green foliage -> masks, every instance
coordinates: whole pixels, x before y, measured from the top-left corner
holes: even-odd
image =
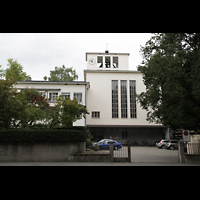
[[[45,99],[45,98],[40,95],[39,92],[33,89],[24,88],[26,89],[22,90],[21,90],[19,94],[18,93],[15,99],[17,103],[16,109],[17,115],[13,120],[13,124],[15,127],[20,126],[24,128],[34,125],[38,120],[42,120],[46,119],[47,115],[47,110],[50,109],[49,103]]]
[[[86,114],[89,114],[85,106],[79,103],[78,102],[75,97],[73,100],[69,99],[62,99],[64,98],[60,95],[55,104],[55,106],[50,108],[48,112],[49,114],[49,119],[48,124],[49,122],[49,128],[53,128],[54,127],[58,124],[62,124],[62,127],[65,128],[69,128],[73,126],[73,122],[77,121],[77,120],[82,118],[82,114],[85,119]]]
[[[86,142],[87,134],[85,131],[77,130],[61,130],[63,129],[57,130],[42,130],[24,129],[8,129],[4,130],[0,130],[0,143],[46,143],[65,142]]]
[[[10,124],[12,120],[12,117],[16,116],[16,108],[17,104],[15,100],[16,89],[14,88],[13,81],[9,80],[0,80],[0,128],[9,128]]]
[[[27,80],[29,76],[29,75],[26,74],[26,72],[23,72],[23,68],[19,63],[18,65],[17,61],[10,58],[8,60],[9,65],[8,63],[9,69],[8,67],[5,71],[6,80],[14,80],[15,82],[18,81]]]
[[[3,68],[2,70],[1,68],[2,66],[0,64],[0,79],[1,78],[5,75],[4,72]]]
[[[35,124],[39,122],[44,125],[48,128],[51,129],[55,127],[72,128],[73,124],[76,120],[80,119],[85,116],[88,112],[85,106],[78,103],[76,99],[71,100],[69,99],[64,99],[60,96],[54,106],[50,106],[47,100],[39,94],[39,92],[34,89],[30,89],[26,88],[17,93],[17,89],[14,86],[18,80],[27,80],[29,76],[24,72],[22,66],[12,59],[8,59],[9,64],[8,65],[9,67],[5,71],[0,69],[0,77],[6,76],[6,80],[0,80],[0,128],[7,129],[11,127],[20,128],[31,128],[38,125]],[[67,70],[63,64],[62,68],[56,67],[54,71],[51,71],[51,76],[48,80],[55,81],[72,81],[78,78],[76,71],[71,68],[67,68]],[[47,77],[44,78],[47,80]]]
[[[64,64],[62,67],[55,67],[55,70],[50,71],[50,77],[48,79],[50,81],[72,81],[78,79],[78,75],[76,74],[76,70],[73,70],[73,67],[69,68],[65,68]],[[47,78],[47,76],[44,76],[43,78],[46,82]]]
[[[187,129],[196,129],[200,128],[200,85],[200,81],[199,77],[200,71],[200,33],[164,33],[162,34],[154,34],[148,42],[147,40],[145,47],[141,47],[141,51],[144,59],[142,65],[138,66],[138,70],[143,73],[143,79],[146,86],[146,91],[138,95],[138,99],[143,109],[147,109],[147,119],[151,122],[161,123],[165,125],[170,126],[174,129],[182,128]]]

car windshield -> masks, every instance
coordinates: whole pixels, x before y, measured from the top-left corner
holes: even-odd
[[[102,143],[106,140],[104,138],[103,140],[101,140],[97,143]]]

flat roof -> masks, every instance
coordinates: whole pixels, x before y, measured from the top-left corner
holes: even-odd
[[[123,70],[109,69],[93,69],[95,70],[91,69],[85,69],[84,71],[84,75],[86,72],[93,73],[141,73],[142,75],[142,72],[141,71],[133,70]]]
[[[41,83],[46,84],[50,84],[65,85],[89,85],[89,82],[81,81],[43,81],[34,80],[30,81],[17,81],[17,83],[24,84],[22,83],[27,84],[27,83],[40,84],[40,83],[43,84]]]
[[[91,54],[104,55],[128,55],[129,57],[130,53],[112,53],[98,52],[86,52],[86,62],[87,60],[87,54]]]

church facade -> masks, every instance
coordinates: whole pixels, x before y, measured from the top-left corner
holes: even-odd
[[[61,95],[68,97],[72,99],[76,97],[79,102],[87,106],[89,113],[86,117],[74,123],[74,126],[85,126],[90,131],[94,138],[94,140],[99,140],[103,138],[112,138],[124,143],[127,141],[146,141],[153,144],[157,140],[169,137],[169,128],[162,125],[150,123],[146,120],[146,111],[142,109],[136,99],[136,94],[139,94],[145,91],[145,86],[142,80],[142,73],[138,71],[129,70],[129,53],[110,53],[106,51],[104,52],[86,52],[86,59],[87,67],[84,71],[84,81],[62,82],[36,81],[19,81],[17,87],[18,89],[22,89],[26,87],[30,88],[34,88],[40,91],[44,95],[49,98],[50,97]],[[51,102],[53,107],[53,102]]]
[[[90,83],[90,87],[87,91],[86,105],[90,113],[86,118],[86,125],[90,130],[96,140],[103,138],[112,138],[118,140],[123,143],[127,141],[146,141],[153,144],[157,140],[164,138],[169,137],[168,127],[161,125],[150,123],[146,120],[147,115],[146,111],[141,108],[139,103],[136,100],[136,94],[139,94],[146,89],[142,79],[142,72],[129,70],[129,53],[110,53],[107,51],[104,53],[96,53],[94,52],[86,53],[87,68],[84,72],[84,80]]]

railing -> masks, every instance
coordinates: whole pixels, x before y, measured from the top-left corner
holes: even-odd
[[[188,143],[187,146],[187,154],[191,154],[200,155],[200,143]]]
[[[122,145],[122,147],[117,150],[114,150],[114,158],[128,158],[128,146]]]
[[[107,145],[107,149],[101,149],[99,148],[94,151],[94,147],[93,150],[91,150],[95,153],[93,154],[110,154],[111,158],[112,161],[117,162],[131,162],[131,153],[130,144],[119,146],[122,148],[115,148],[117,147],[113,145],[113,143],[108,142],[110,143],[108,147]]]
[[[128,158],[128,146],[126,145],[122,145],[121,148],[115,148],[114,146],[113,150],[113,154],[114,158]],[[98,153],[105,153],[110,154],[110,149],[108,146],[109,149],[103,149],[97,148],[99,149],[95,152]]]

